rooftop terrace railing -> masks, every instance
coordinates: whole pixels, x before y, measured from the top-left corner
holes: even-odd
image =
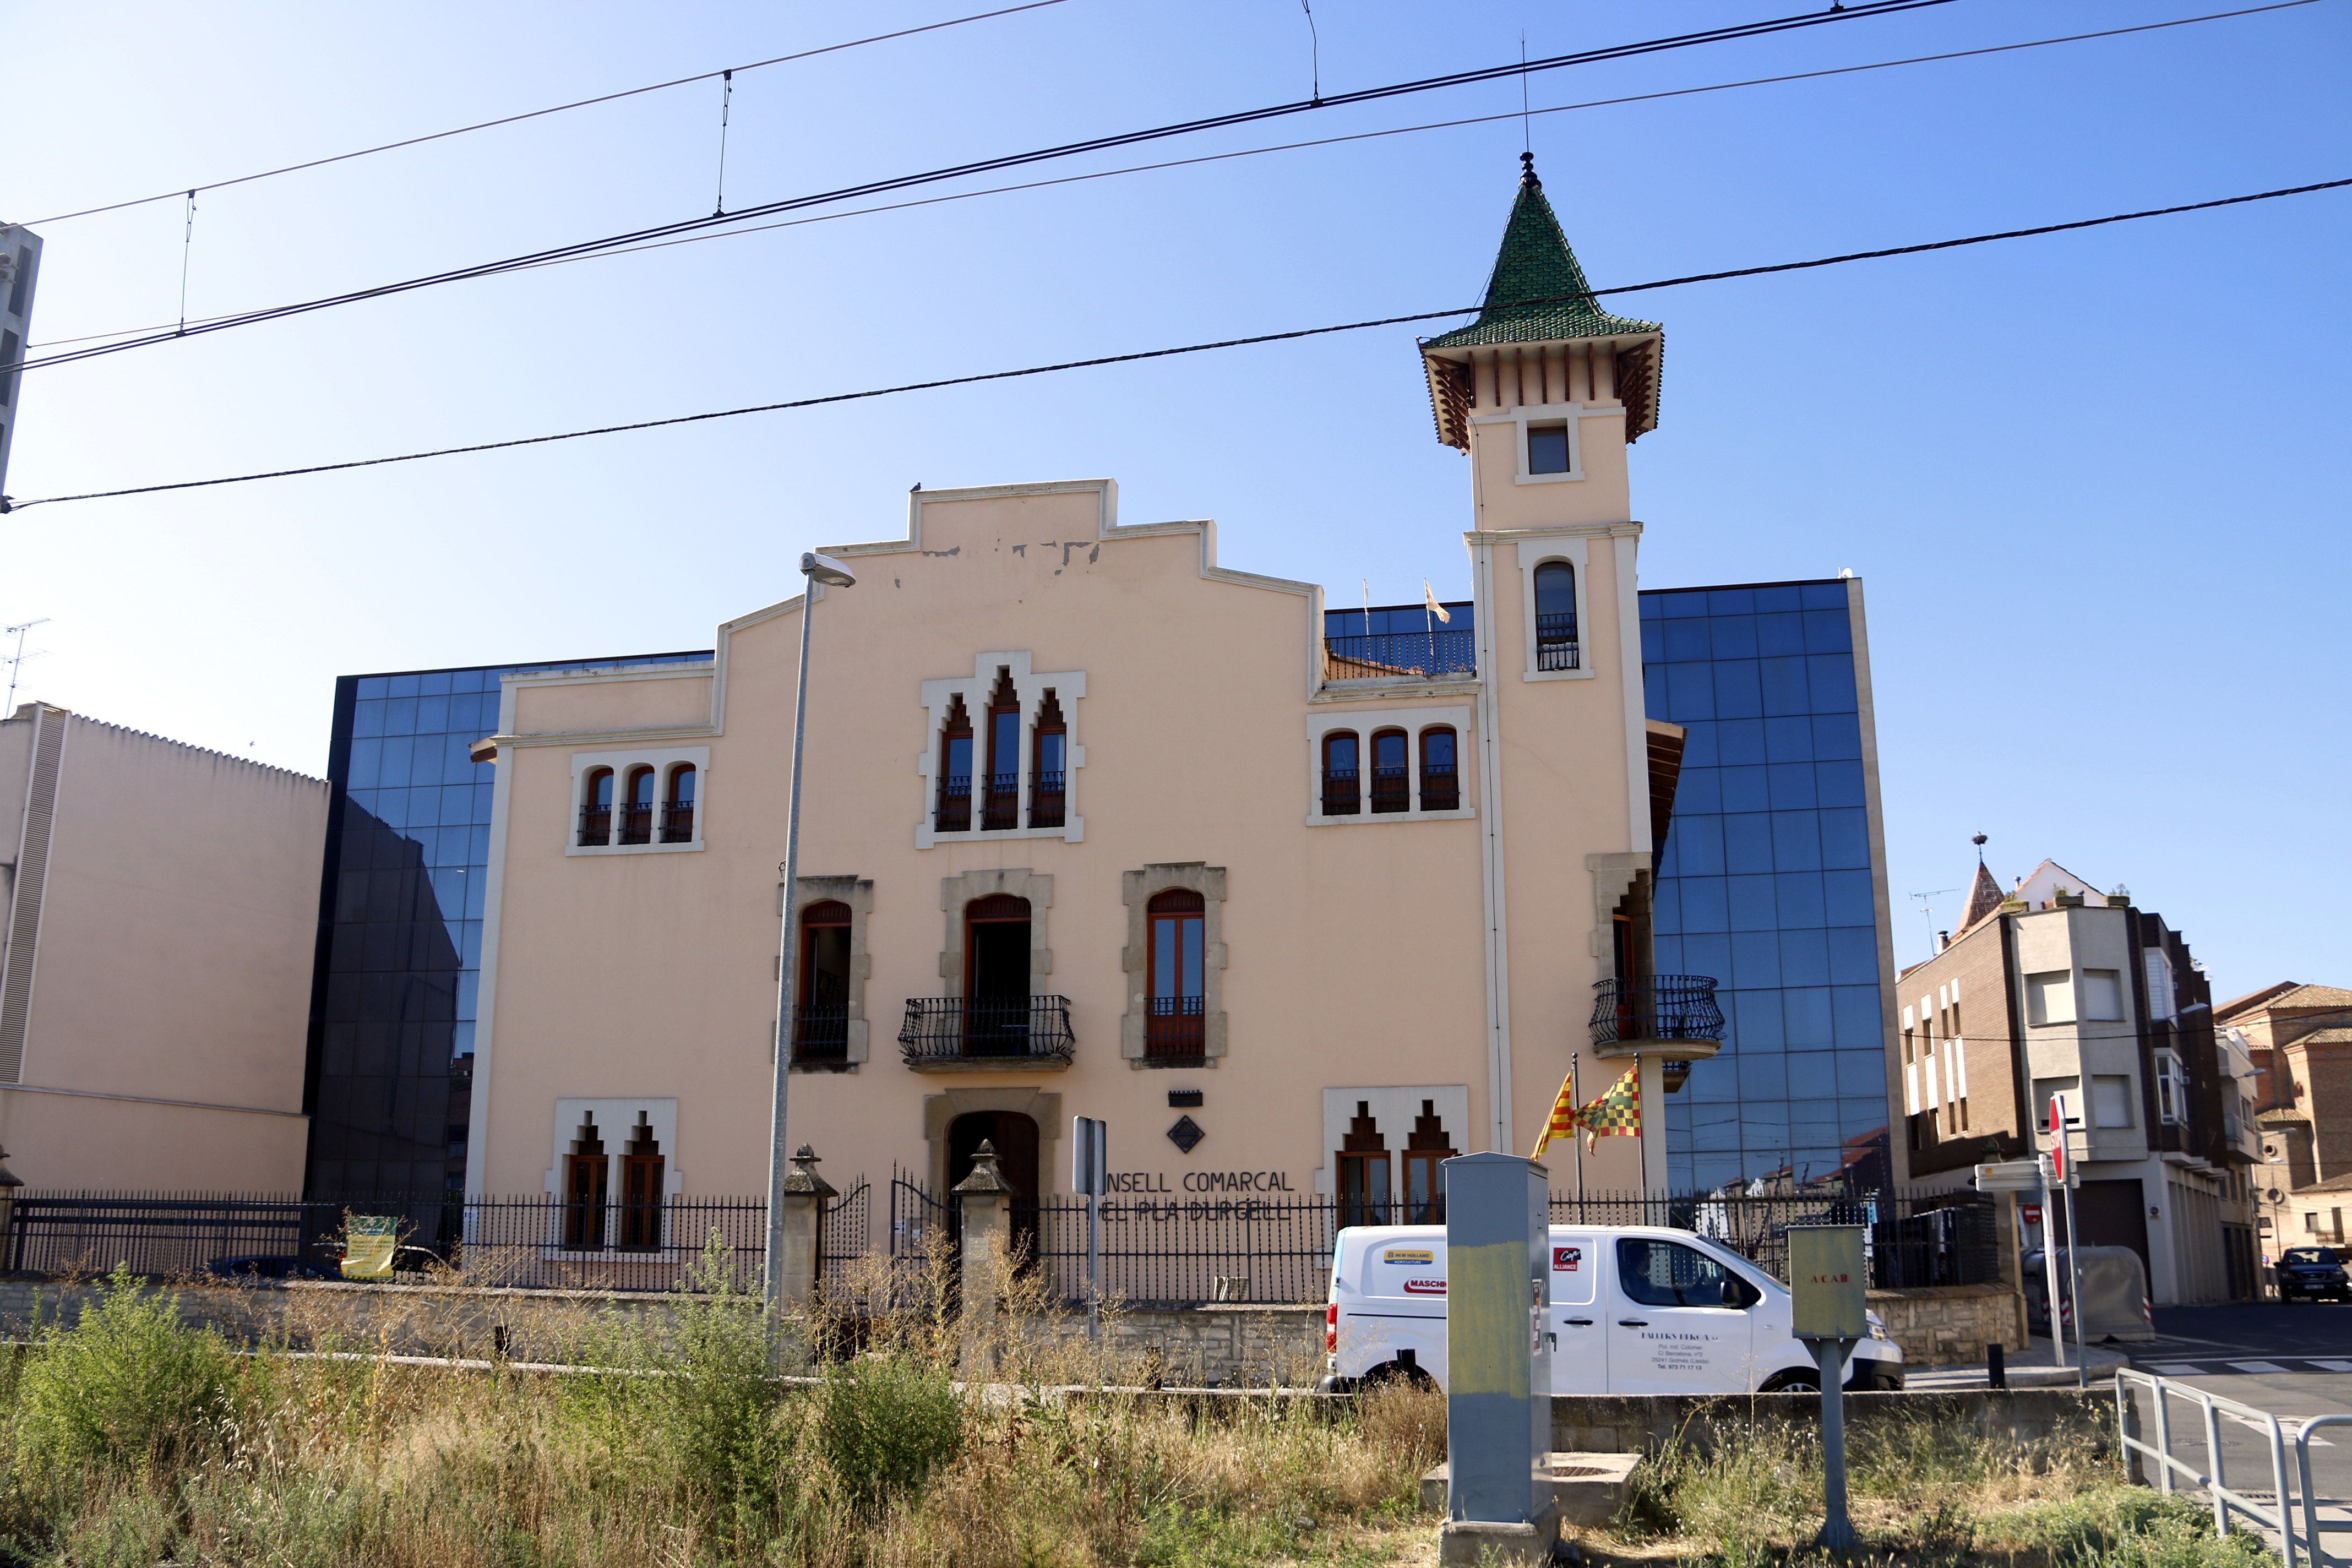
[[[1475,633],[1468,630],[1438,630],[1434,631],[1326,636],[1323,679],[1332,680],[1410,678],[1438,679],[1466,679],[1475,675]]]

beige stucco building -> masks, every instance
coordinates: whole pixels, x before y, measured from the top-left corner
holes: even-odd
[[[301,1102],[328,785],[320,781],[27,702],[0,726],[0,1140],[14,1173],[34,1190],[196,1189],[285,1194],[300,1192],[308,1123]]]
[[[789,1141],[814,1144],[835,1180],[903,1168],[937,1190],[960,1178],[984,1137],[1023,1191],[1067,1192],[1069,1118],[1107,1120],[1118,1191],[1333,1194],[1374,1212],[1414,1214],[1445,1153],[1530,1147],[1577,1049],[1588,1097],[1639,1059],[1650,1135],[1602,1140],[1582,1172],[1593,1188],[1663,1187],[1665,1064],[1715,1050],[1712,1001],[1649,974],[1648,877],[1672,798],[1680,731],[1644,721],[1627,447],[1655,423],[1661,329],[1595,310],[1532,173],[1523,183],[1481,321],[1422,346],[1441,439],[1464,450],[1475,632],[1326,642],[1322,589],[1239,570],[1210,521],[1127,521],[1108,479],[914,491],[894,536],[828,548],[857,572],[855,588],[814,590],[797,971],[783,985],[796,1046]],[[712,661],[504,678],[498,763],[467,1183],[480,1194],[754,1194],[765,1182],[787,795],[803,600],[790,597],[719,626]],[[1556,1186],[1579,1155],[1553,1146]]]

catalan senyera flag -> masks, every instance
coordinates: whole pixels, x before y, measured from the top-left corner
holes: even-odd
[[[1555,1138],[1572,1138],[1577,1126],[1578,1110],[1573,1099],[1573,1072],[1563,1082],[1530,1157],[1534,1159],[1541,1158],[1549,1142]]]
[[[1642,1130],[1639,1066],[1630,1068],[1610,1089],[1575,1112],[1575,1121],[1586,1133],[1588,1152],[1595,1146],[1598,1137],[1619,1135],[1639,1136]]]

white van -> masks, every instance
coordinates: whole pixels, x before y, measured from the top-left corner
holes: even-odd
[[[1552,1226],[1549,1322],[1552,1394],[1715,1394],[1818,1389],[1819,1374],[1810,1346],[1793,1338],[1790,1292],[1756,1266],[1688,1231],[1646,1226]],[[1326,1318],[1327,1389],[1395,1377],[1446,1380],[1446,1233],[1442,1226],[1352,1226],[1339,1232]],[[1874,1312],[1868,1315],[1870,1333],[1848,1357],[1843,1382],[1849,1390],[1899,1389],[1905,1384],[1902,1352]]]

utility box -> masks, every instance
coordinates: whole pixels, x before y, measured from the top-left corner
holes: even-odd
[[[1489,1551],[1509,1560],[1547,1552],[1558,1530],[1550,1468],[1550,1347],[1547,1337],[1549,1283],[1549,1173],[1534,1160],[1488,1152],[1443,1162],[1447,1220],[1448,1498],[1441,1555],[1447,1562]]]
[[[1793,1226],[1787,1233],[1793,1336],[1804,1340],[1860,1340],[1867,1335],[1866,1307],[1867,1269],[1864,1250],[1864,1227],[1859,1226]]]

